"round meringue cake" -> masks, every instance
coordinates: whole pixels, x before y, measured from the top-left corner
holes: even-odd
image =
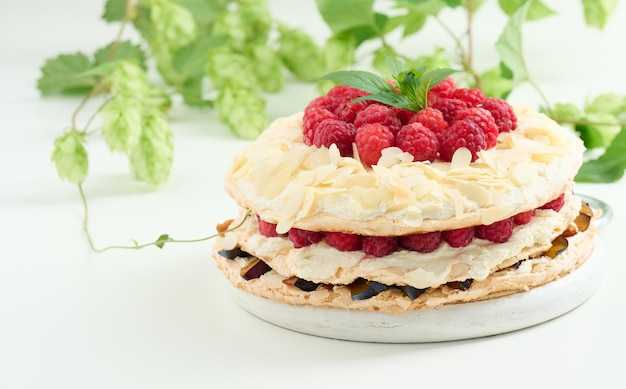
[[[573,192],[574,178],[582,163],[584,146],[576,135],[530,107],[514,107],[516,129],[499,132],[494,146],[471,151],[461,146],[450,160],[415,161],[413,156],[399,147],[385,147],[376,165],[362,162],[355,144],[350,156],[333,144],[321,147],[303,139],[303,112],[277,120],[255,141],[236,155],[226,177],[225,189],[241,208],[240,214],[219,226],[213,257],[233,289],[236,302],[256,316],[283,327],[318,336],[359,341],[386,342],[423,342],[462,339],[498,334],[534,325],[564,314],[588,299],[596,288],[600,277],[600,262],[595,253],[594,211]],[[394,245],[382,253],[380,245]]]

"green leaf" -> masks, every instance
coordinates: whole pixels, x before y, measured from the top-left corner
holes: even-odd
[[[204,98],[202,87],[203,75],[191,77],[186,79],[182,86],[181,91],[182,96],[185,104],[192,106],[213,106],[213,102]]]
[[[598,113],[590,112],[585,114],[582,120],[589,123],[584,125],[588,131],[592,131],[597,132],[600,136],[600,144],[594,147],[607,147],[620,130],[620,127],[615,116],[607,113]],[[587,148],[593,148],[592,146]]]
[[[537,20],[554,15],[556,12],[543,3],[541,0],[499,0],[498,2],[502,10],[508,15],[512,14],[521,7],[524,3],[529,2],[531,3],[526,18],[527,21]]]
[[[85,93],[95,86],[97,82],[97,77],[82,77],[81,74],[88,70],[93,66],[88,57],[82,53],[74,54],[62,54],[52,59],[47,59],[41,70],[42,74],[37,81],[37,88],[45,95],[59,93],[63,94],[80,93]]]
[[[209,51],[215,48],[219,47],[225,43],[225,39],[222,37],[216,37],[208,35],[200,36],[190,44],[175,52],[172,58],[172,63],[174,70],[180,74],[181,79],[185,80],[190,77],[194,77],[204,73]]]
[[[591,100],[586,102],[585,107],[585,112],[592,113],[606,113],[611,114],[617,116],[626,114],[626,97],[622,96],[612,93],[605,93],[598,96]]]
[[[316,0],[317,7],[320,14],[333,33],[337,34],[355,28],[365,26],[373,26],[375,23],[373,9],[374,0]]]
[[[193,16],[197,26],[209,26],[216,19],[218,14],[227,10],[229,0],[180,0],[181,5],[189,10]]]
[[[401,108],[411,110],[415,110],[411,100],[404,95],[393,92],[380,92],[366,96],[363,96],[353,100],[355,102],[368,100],[369,101],[376,101],[385,104]]]
[[[155,110],[146,115],[143,121],[143,129],[138,143],[130,152],[129,159],[132,171],[137,179],[155,185],[163,184],[169,176],[173,160],[173,154],[174,150],[172,140],[173,134],[164,114],[159,111]]]
[[[527,2],[517,9],[509,19],[495,45],[501,61],[508,68],[512,71],[513,77],[513,84],[516,85],[528,79],[528,75],[526,66],[523,55],[522,44],[522,26],[528,12],[530,2]]]
[[[102,134],[110,150],[115,151],[128,152],[138,145],[142,131],[142,107],[139,101],[132,97],[128,97],[118,96],[103,106],[101,110],[102,118]]]
[[[485,72],[480,75],[481,89],[486,96],[505,99],[510,93],[513,87],[511,79],[503,76],[501,67],[496,67]]]
[[[75,130],[72,130],[57,138],[54,143],[54,149],[51,158],[55,164],[59,176],[63,179],[76,184],[80,183],[86,178],[88,171],[88,156],[85,146],[84,148],[85,139],[84,135]]]
[[[585,20],[587,25],[595,28],[603,29],[607,22],[617,3],[617,0],[582,0]]]
[[[172,240],[168,234],[161,234],[157,239],[155,242],[155,246],[156,246],[161,249],[162,249],[167,242],[172,241]]]
[[[620,131],[603,154],[598,158],[594,160],[586,161],[582,166],[575,178],[576,182],[601,183],[608,183],[615,182],[622,178],[626,169],[626,127],[622,127]]]
[[[323,49],[324,65],[327,72],[340,70],[353,64],[355,60],[354,57],[355,50],[357,46],[356,38],[351,34],[347,32],[344,32],[339,34],[334,34],[327,39]]]
[[[147,69],[146,64],[146,54],[140,45],[136,45],[128,41],[120,41],[117,45],[113,42],[97,50],[94,55],[95,63],[96,66],[109,62],[120,60],[136,60],[143,70]]]
[[[123,21],[126,15],[126,10],[127,4],[130,0],[107,0],[105,4],[103,14],[101,17],[104,20],[108,22],[116,22]]]
[[[387,56],[385,59],[386,64],[393,78],[397,78],[400,73],[406,70],[406,68],[403,62],[394,57]]]
[[[321,80],[330,80],[342,84],[348,85],[366,92],[373,94],[384,92],[390,92],[395,93],[393,87],[383,78],[375,74],[369,72],[357,70],[351,71],[339,71],[330,73],[321,77]]]

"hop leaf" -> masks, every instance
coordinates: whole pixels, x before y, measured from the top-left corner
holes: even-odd
[[[157,110],[153,110],[143,119],[143,128],[138,143],[131,151],[129,157],[132,171],[136,178],[142,181],[155,185],[165,182],[168,178],[173,160],[173,144],[172,140],[173,134],[169,125],[163,113]]]
[[[88,171],[88,154],[84,146],[85,140],[84,135],[74,130],[72,130],[57,138],[54,143],[54,149],[51,158],[55,164],[58,173],[61,178],[76,184],[80,183],[86,178]]]
[[[61,54],[55,58],[46,60],[41,70],[41,75],[37,82],[37,87],[44,95],[56,93],[85,93],[96,85],[97,81],[97,77],[93,76],[87,77],[81,75],[93,66],[88,57],[82,53],[75,54]]]
[[[101,109],[102,117],[102,134],[110,150],[115,151],[127,152],[134,148],[138,143],[142,132],[142,106],[136,98],[130,97],[119,96],[110,101]]]

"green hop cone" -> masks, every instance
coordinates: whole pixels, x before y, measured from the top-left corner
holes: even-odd
[[[72,130],[57,138],[54,143],[54,149],[51,158],[55,164],[59,176],[63,179],[76,184],[80,183],[86,178],[88,171],[88,154],[84,146],[85,140],[84,135],[74,130]]]
[[[102,120],[102,130],[103,136],[110,150],[115,151],[128,152],[138,144],[142,129],[142,112],[143,108],[140,102],[133,97],[119,96],[113,99],[101,108]]]
[[[605,93],[607,94],[602,94],[587,102],[585,106],[585,112],[590,113],[604,113],[613,115],[617,116],[626,114],[626,97],[622,96],[612,93]]]
[[[238,84],[244,87],[249,87],[257,84],[257,80],[254,74],[252,66],[248,58],[241,54],[237,54],[222,50],[215,50],[210,53],[208,59],[206,67],[206,73],[209,77],[217,89],[222,89],[229,85]]]
[[[220,120],[226,124],[236,136],[246,139],[256,139],[266,127],[268,121],[265,110],[265,101],[252,89],[235,85],[228,86],[221,90],[216,102]]]
[[[285,80],[280,59],[276,52],[264,44],[255,44],[248,48],[247,55],[249,62],[253,64],[251,67],[262,90],[266,92],[278,92],[284,87]]]
[[[265,2],[261,0],[239,0],[239,12],[244,27],[246,39],[249,42],[255,42],[264,43],[267,41],[272,25],[272,16]]]
[[[146,114],[143,120],[143,129],[138,142],[134,148],[130,151],[129,158],[131,169],[137,179],[154,185],[160,184],[166,181],[169,176],[173,159],[173,134],[164,114],[158,110],[152,110]]]
[[[148,90],[148,82],[146,73],[135,61],[129,60],[120,60],[117,64],[113,72],[110,77],[111,91],[112,94],[117,95],[131,96],[138,99],[143,98]]]
[[[324,61],[321,49],[316,45],[311,36],[300,30],[283,26],[280,27],[279,48],[279,54],[286,68],[294,75],[302,81],[315,81],[325,73]]]
[[[561,122],[571,122],[580,120],[581,114],[580,110],[574,103],[556,103],[553,108],[554,120]]]
[[[326,72],[336,71],[348,67],[354,63],[354,57],[355,49],[357,44],[354,35],[347,33],[343,33],[339,34],[335,34],[328,38],[323,49],[324,61]]]
[[[153,36],[153,45],[161,45],[167,48],[171,51],[174,51],[185,46],[194,40],[196,36],[196,26],[193,16],[189,10],[179,4],[174,0],[150,0],[150,10],[151,24]]]
[[[219,14],[212,27],[212,34],[215,36],[221,36],[226,37],[228,46],[240,53],[245,47],[248,39],[246,29],[240,14],[235,11],[228,11],[228,10]]]

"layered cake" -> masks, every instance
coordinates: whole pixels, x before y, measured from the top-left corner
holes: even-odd
[[[226,176],[225,189],[241,208],[240,214],[221,225],[213,256],[218,267],[237,291],[288,306],[377,312],[397,315],[431,308],[505,298],[557,280],[574,271],[590,257],[594,247],[593,211],[573,193],[573,180],[583,161],[584,145],[574,133],[527,106],[511,106],[504,100],[486,97],[479,89],[459,88],[449,76],[428,90],[427,106],[412,110],[369,99],[369,92],[342,84],[310,102],[302,112],[274,121],[260,137],[235,156]]]

